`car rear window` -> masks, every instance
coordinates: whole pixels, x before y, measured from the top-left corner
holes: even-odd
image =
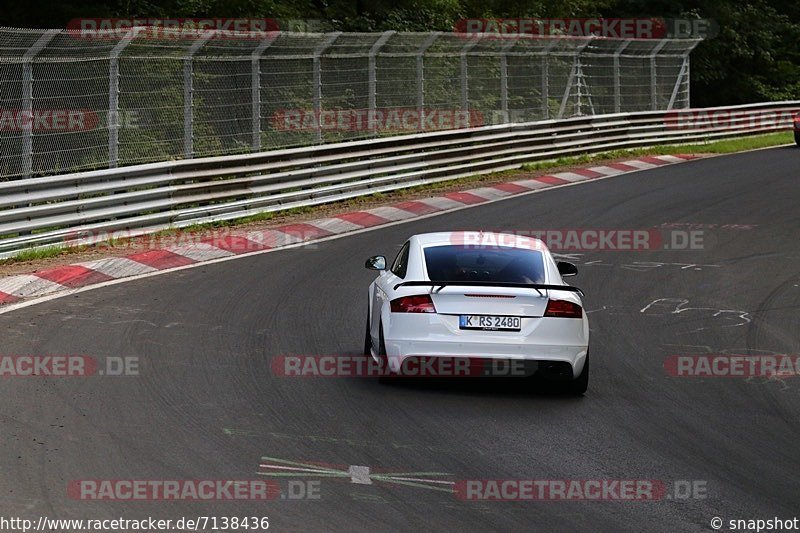
[[[424,255],[429,278],[433,281],[481,281],[515,283],[541,283],[545,282],[543,257],[540,251],[520,248],[491,246],[486,248],[471,246],[451,245],[424,247]]]

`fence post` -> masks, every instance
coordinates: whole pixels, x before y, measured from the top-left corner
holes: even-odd
[[[429,35],[416,52],[416,78],[417,100],[417,108],[419,125],[419,129],[423,129],[425,99],[424,86],[424,56],[427,50],[438,38],[442,32],[434,32]]]
[[[613,72],[614,94],[614,113],[621,113],[621,75],[620,56],[624,50],[631,42],[631,40],[627,40],[618,46],[615,50],[613,56]]]
[[[582,77],[582,72],[580,60],[580,55],[583,49],[587,47],[590,41],[588,41],[574,51],[573,56],[573,63],[563,96],[557,118],[559,119],[563,118],[568,100],[571,93],[572,87],[575,82],[575,79],[580,73]],[[582,83],[582,79],[579,78],[578,84]]]
[[[375,112],[377,108],[377,66],[376,57],[378,53],[392,35],[397,32],[391,30],[383,32],[370,49],[368,59],[368,126],[370,135],[378,134],[374,127]]]
[[[548,41],[547,47],[541,52],[541,65],[540,65],[542,73],[541,78],[541,86],[540,90],[541,94],[541,101],[543,117],[544,120],[548,120],[550,115],[549,108],[549,52],[554,47],[557,42],[557,37],[551,37]]]
[[[687,80],[687,89],[688,87],[688,55],[683,57],[683,59],[681,68],[675,82],[671,96],[668,105],[667,110],[672,110],[674,106],[675,102],[681,86],[685,76]]]
[[[196,54],[212,36],[210,32],[194,42],[189,49],[184,59],[184,66],[183,70],[184,80],[184,155],[185,159],[192,159],[194,151],[193,142],[193,124],[194,120],[193,105],[193,58]]]
[[[502,47],[500,55],[500,89],[501,111],[505,123],[509,123],[512,122],[508,114],[509,113],[508,98],[508,58],[507,53],[516,43],[516,41],[512,39],[511,41]]]
[[[461,110],[466,112],[469,108],[468,93],[468,72],[467,55],[472,48],[478,44],[483,34],[476,34],[476,36],[472,38],[472,41],[463,46],[460,52],[460,72],[461,94]]]
[[[684,108],[691,108],[691,85],[690,58],[687,51],[687,56],[685,57],[686,69],[686,100]]]
[[[666,44],[667,40],[661,40],[653,49],[649,55],[650,69],[650,88],[651,110],[658,110],[657,93],[657,80],[656,61],[656,57],[661,50]]]
[[[280,31],[272,32],[263,40],[262,40],[251,55],[251,124],[252,136],[251,143],[252,151],[257,152],[261,150],[261,74],[260,63],[261,57],[266,49],[275,41],[281,33]]]
[[[108,130],[108,138],[109,168],[117,168],[119,161],[119,154],[118,156],[119,144],[118,138],[119,130],[119,57],[123,51],[137,35],[137,28],[132,28],[125,35],[115,46],[110,53],[109,70],[109,98],[107,126]]]
[[[322,88],[321,65],[321,56],[334,42],[342,32],[336,32],[327,35],[327,38],[320,43],[314,51],[313,56],[313,106],[317,124],[317,128],[315,134],[315,139],[317,143],[322,143],[322,131],[320,121],[320,116],[322,108]]]
[[[38,54],[61,30],[46,30],[39,38],[24,54],[22,58],[23,77],[22,96],[23,102],[22,109],[23,115],[29,117],[31,121],[30,127],[23,128],[23,174],[27,177],[32,176],[32,164],[33,148],[32,144],[33,126],[32,113],[33,115],[33,60]]]

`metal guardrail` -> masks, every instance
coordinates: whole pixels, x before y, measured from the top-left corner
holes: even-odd
[[[250,154],[158,163],[65,175],[0,182],[0,256],[6,257],[23,248],[57,244],[72,245],[98,241],[98,235],[123,234],[128,237],[174,227],[239,218],[253,214],[324,203],[461,177],[517,168],[529,162],[566,156],[671,143],[695,142],[781,130],[791,126],[792,114],[800,110],[800,100],[715,108],[615,114],[419,134],[322,145]],[[724,124],[696,123],[698,113],[724,120]]]

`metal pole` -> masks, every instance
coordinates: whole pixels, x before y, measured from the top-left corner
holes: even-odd
[[[684,108],[691,108],[691,92],[690,94],[691,89],[690,58],[687,51],[687,55],[685,59],[686,65],[686,99]]]
[[[557,119],[562,119],[566,109],[567,102],[571,93],[572,86],[580,68],[580,62],[579,55],[589,43],[588,41],[582,46],[575,50],[573,57],[573,63],[569,78],[562,99]]]
[[[621,113],[621,80],[620,56],[624,50],[631,42],[629,39],[617,47],[613,55],[613,67],[614,87],[613,85],[614,93],[614,113]]]
[[[502,47],[500,55],[500,89],[501,111],[504,118],[504,123],[511,122],[510,117],[508,115],[509,110],[508,103],[508,58],[507,53],[516,43],[515,39],[511,41]]]
[[[212,34],[210,33],[194,42],[189,49],[184,60],[184,152],[184,156],[187,160],[193,158],[194,151],[193,142],[193,124],[194,120],[193,105],[193,58],[206,42],[211,38]]]
[[[689,42],[689,46],[683,50],[684,60],[686,67],[686,100],[683,108],[691,108],[691,76],[690,53],[703,39],[699,38],[700,39],[695,39]]]
[[[669,110],[673,109],[675,102],[684,78],[688,72],[688,56],[685,56],[683,60],[681,68],[679,73],[676,79],[670,99],[668,105],[667,109]]]
[[[417,106],[419,129],[423,129],[425,99],[424,86],[424,55],[429,47],[436,41],[442,32],[434,32],[429,35],[416,52],[416,70]]]
[[[32,176],[33,143],[32,145],[33,125],[33,60],[38,54],[61,30],[47,30],[40,37],[25,53],[22,58],[23,78],[22,97],[23,103],[22,107],[23,115],[27,117],[31,121],[29,127],[23,128],[23,151],[22,155],[23,163],[23,174],[27,177]]]
[[[108,126],[108,140],[109,168],[117,168],[119,161],[119,143],[118,139],[119,129],[119,57],[123,51],[132,41],[137,36],[138,28],[131,28],[112,50],[110,54],[109,69],[109,98],[107,128]]]
[[[478,34],[478,36],[472,38],[473,40],[461,48],[460,57],[461,106],[461,110],[465,111],[469,109],[468,92],[468,72],[467,55],[472,48],[479,42],[483,34]]]
[[[658,110],[657,95],[657,82],[656,61],[656,57],[660,51],[666,44],[667,40],[661,40],[654,48],[649,56],[650,64],[650,84],[651,110]]]
[[[368,63],[368,124],[370,135],[378,134],[374,127],[375,112],[377,108],[377,67],[376,56],[380,50],[396,31],[384,31],[372,46],[369,52]]]
[[[545,120],[549,119],[550,112],[549,111],[549,52],[555,45],[557,41],[557,38],[550,38],[547,46],[541,53],[541,65],[540,65],[542,73],[541,80],[541,102],[543,118]]]
[[[261,78],[260,59],[264,52],[277,38],[282,32],[271,32],[266,39],[262,40],[251,55],[251,124],[252,136],[251,145],[254,152],[261,151]]]
[[[313,87],[313,106],[317,124],[317,128],[315,134],[315,139],[317,143],[322,143],[322,132],[320,122],[320,115],[322,108],[322,89],[321,66],[321,56],[334,42],[342,32],[335,32],[337,33],[328,34],[326,39],[321,42],[314,51],[313,58],[313,79],[312,83]]]

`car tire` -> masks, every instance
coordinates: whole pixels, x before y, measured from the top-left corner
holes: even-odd
[[[364,345],[364,355],[371,358],[372,340],[371,342],[370,330],[369,313],[369,309],[368,311],[366,323],[366,327]]]
[[[382,322],[379,326],[379,346],[377,355],[382,364],[383,372],[379,378],[379,382],[384,383],[388,383],[393,381],[397,377],[389,368],[388,356],[387,353],[383,333]]]
[[[794,133],[794,137],[796,145],[799,147],[800,147],[800,131],[795,131]]]
[[[567,393],[578,396],[582,395],[588,390],[589,370],[589,358],[587,354],[583,369],[580,375],[576,378],[566,383],[565,388]]]

